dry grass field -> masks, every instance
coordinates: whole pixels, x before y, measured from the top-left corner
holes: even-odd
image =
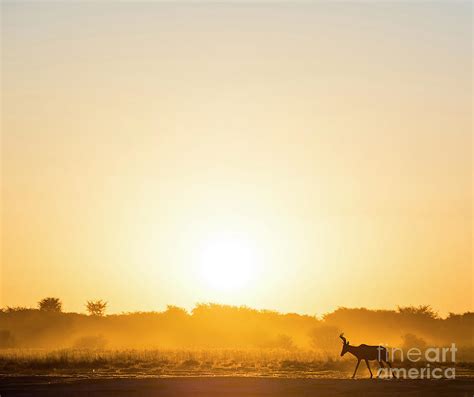
[[[226,349],[178,350],[88,350],[70,349],[56,350],[26,349],[4,349],[0,355],[0,395],[5,396],[127,396],[201,396],[205,397],[224,396],[325,396],[447,396],[471,397],[474,393],[474,365],[470,363],[456,363],[456,380],[417,379],[369,379],[367,369],[361,365],[356,380],[350,379],[355,363],[353,359],[325,357],[312,351],[261,350],[257,349],[238,350]],[[421,367],[427,363],[417,363]]]
[[[108,350],[67,349],[55,350],[29,349],[4,349],[0,354],[0,375],[7,376],[15,375],[103,377],[121,377],[132,376],[137,377],[160,376],[246,376],[291,378],[292,377],[319,378],[345,378],[351,376],[356,360],[352,357],[340,358],[310,351],[300,350],[289,351],[281,349],[266,350],[262,349],[211,349],[189,350]],[[456,367],[456,377],[469,377],[474,375],[474,364],[470,362],[460,362],[456,363],[439,363],[438,368],[448,365]],[[416,363],[393,363],[397,367],[408,366],[413,368],[426,366],[426,362],[421,361]],[[369,376],[365,366],[361,365],[357,376],[363,378]],[[370,365],[375,373],[378,367],[373,361]]]

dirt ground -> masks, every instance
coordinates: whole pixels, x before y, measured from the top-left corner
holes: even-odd
[[[245,397],[266,396],[299,397],[307,396],[326,397],[349,396],[353,397],[392,396],[417,396],[474,397],[474,378],[462,378],[454,380],[379,380],[361,379],[357,380],[343,379],[293,379],[271,378],[221,377],[167,378],[114,378],[100,379],[43,376],[39,377],[27,377],[10,376],[0,378],[0,397],[47,396],[145,396],[182,397],[186,396],[201,397]]]

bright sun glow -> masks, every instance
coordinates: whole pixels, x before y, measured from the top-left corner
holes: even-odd
[[[257,252],[251,243],[242,238],[221,236],[204,241],[199,250],[198,257],[198,265],[199,275],[202,280],[207,286],[217,290],[226,291],[234,290],[244,288],[252,281],[256,278],[259,264]]]

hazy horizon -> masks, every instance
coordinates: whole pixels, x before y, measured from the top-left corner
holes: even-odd
[[[62,298],[65,310],[83,312],[86,299],[108,300],[108,312],[163,310],[168,303],[189,309],[201,301],[319,315],[341,306],[380,309],[429,304],[442,315],[474,311],[472,236],[472,3],[390,3],[208,4],[81,2],[65,3],[1,2],[2,68],[2,240],[0,306],[33,306],[46,295]]]
[[[445,313],[440,313],[435,306],[421,304],[408,306],[396,305],[392,307],[382,308],[372,307],[374,308],[340,306],[330,310],[323,312],[315,310],[313,313],[293,311],[287,312],[268,307],[255,307],[247,305],[231,304],[227,304],[220,302],[197,302],[191,305],[185,307],[175,305],[171,302],[144,310],[122,310],[114,305],[111,306],[116,308],[115,312],[110,310],[110,302],[100,300],[106,304],[102,316],[129,315],[148,313],[162,313],[171,310],[184,310],[188,315],[192,315],[194,310],[202,306],[221,306],[230,310],[246,310],[267,313],[273,313],[279,315],[290,315],[307,316],[321,320],[327,315],[342,310],[355,311],[362,310],[366,310],[370,312],[392,312],[396,313],[405,309],[410,310],[410,309],[417,310],[424,307],[438,317],[435,317],[442,320],[449,318],[450,315],[469,315],[474,313],[470,310],[462,312],[461,311]],[[87,302],[91,301],[96,303],[97,299],[85,299],[81,308],[74,310],[67,309],[69,304],[59,297],[45,296],[41,299],[59,299],[61,306],[59,313],[70,314],[91,315],[87,307]],[[8,306],[0,307],[0,311],[8,313],[27,311],[45,311],[39,307],[40,300],[31,304],[26,304],[15,306]]]

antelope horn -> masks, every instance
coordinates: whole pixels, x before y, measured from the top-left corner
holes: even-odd
[[[343,336],[345,334],[341,333],[339,337],[341,338],[344,344],[348,343],[346,342],[346,338]]]

